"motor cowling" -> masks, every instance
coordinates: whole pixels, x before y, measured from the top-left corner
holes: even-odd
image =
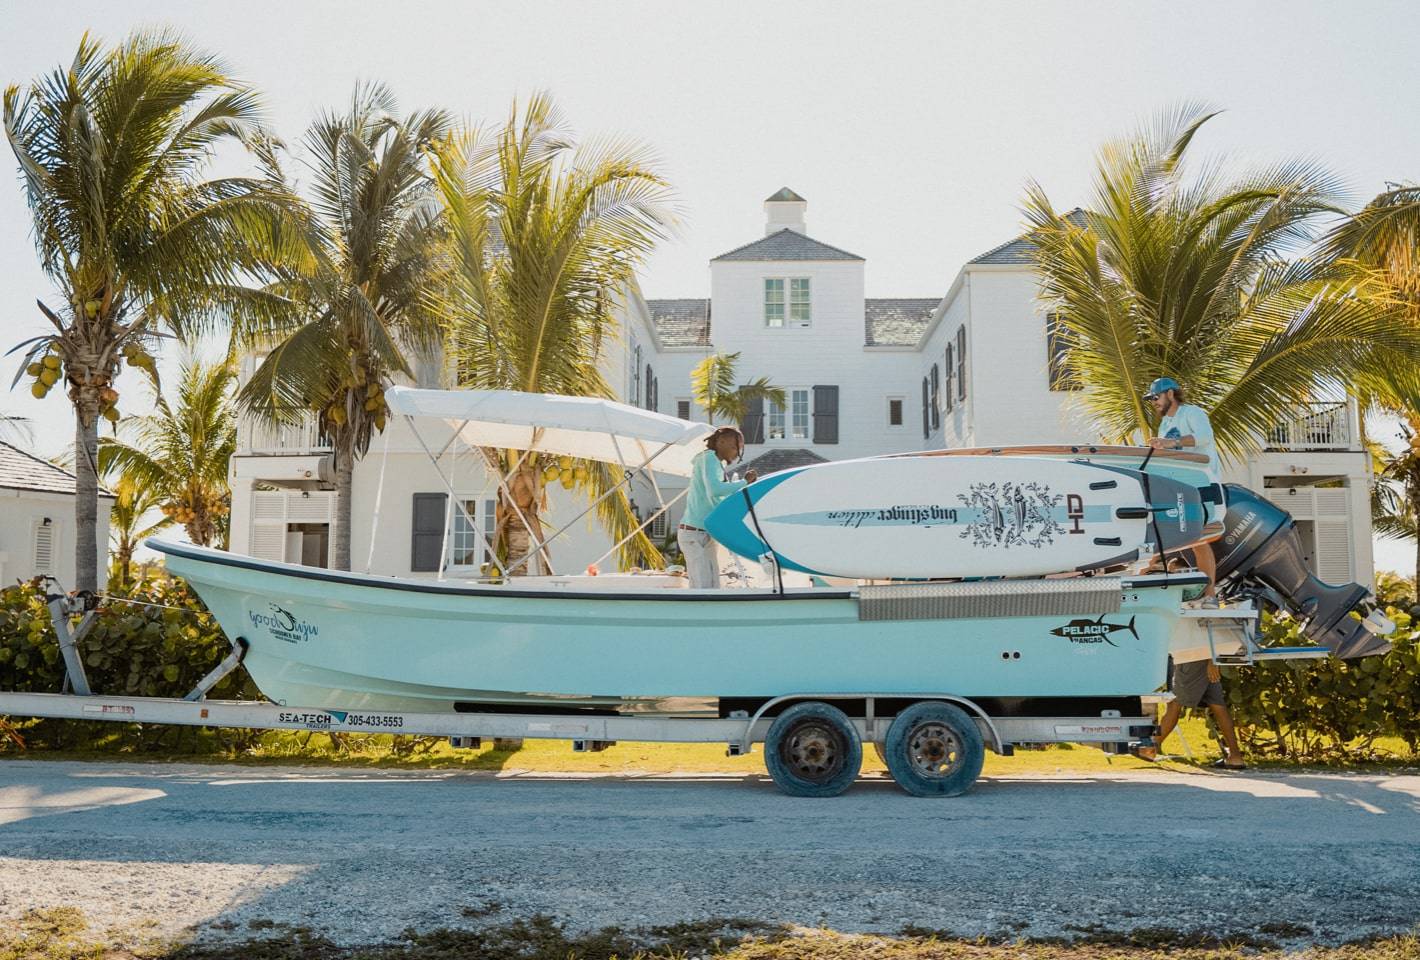
[[[1226,486],[1228,501],[1223,537],[1213,545],[1217,561],[1217,577],[1221,594],[1232,597],[1254,596],[1281,608],[1302,622],[1302,633],[1311,641],[1329,649],[1335,656],[1349,658],[1384,654],[1391,644],[1368,629],[1365,623],[1350,616],[1353,611],[1366,615],[1374,602],[1368,590],[1360,584],[1331,585],[1319,580],[1309,571],[1293,518],[1285,511],[1248,488],[1230,484]]]

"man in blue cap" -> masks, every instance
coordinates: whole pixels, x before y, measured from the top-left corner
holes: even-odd
[[[1212,426],[1207,413],[1198,406],[1184,403],[1183,389],[1177,381],[1167,376],[1153,381],[1144,395],[1160,418],[1158,435],[1149,440],[1149,446],[1161,450],[1184,450],[1206,456],[1209,460],[1203,467],[1212,485],[1212,490],[1204,490],[1205,510],[1209,510],[1209,519],[1221,521],[1226,513],[1226,502]],[[1216,607],[1216,558],[1211,544],[1203,544],[1193,550],[1196,567],[1210,578],[1202,598],[1203,606]]]

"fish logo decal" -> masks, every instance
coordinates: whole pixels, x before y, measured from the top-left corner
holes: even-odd
[[[1109,638],[1114,632],[1127,631],[1134,636],[1136,640],[1140,639],[1136,629],[1134,616],[1126,625],[1106,622],[1103,615],[1096,619],[1075,619],[1066,624],[1049,631],[1053,635],[1068,639],[1073,643],[1085,644],[1104,643],[1117,647],[1119,645]]]

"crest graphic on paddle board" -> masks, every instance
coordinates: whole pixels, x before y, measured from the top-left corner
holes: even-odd
[[[957,494],[959,500],[976,511],[976,517],[959,535],[979,548],[1024,546],[1038,549],[1054,542],[1055,535],[1064,532],[1065,528],[1054,516],[1055,509],[1064,499],[1063,494],[1052,494],[1049,486],[1033,482],[1023,484],[1010,481],[971,484],[969,494]]]

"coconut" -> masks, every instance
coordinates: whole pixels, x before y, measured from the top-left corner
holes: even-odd
[[[32,396],[38,399],[43,399],[49,391],[49,386],[45,384],[42,380],[36,380],[31,387]]]
[[[59,356],[51,353],[46,355],[42,361],[44,367],[53,370],[59,370],[61,366],[61,360]]]

